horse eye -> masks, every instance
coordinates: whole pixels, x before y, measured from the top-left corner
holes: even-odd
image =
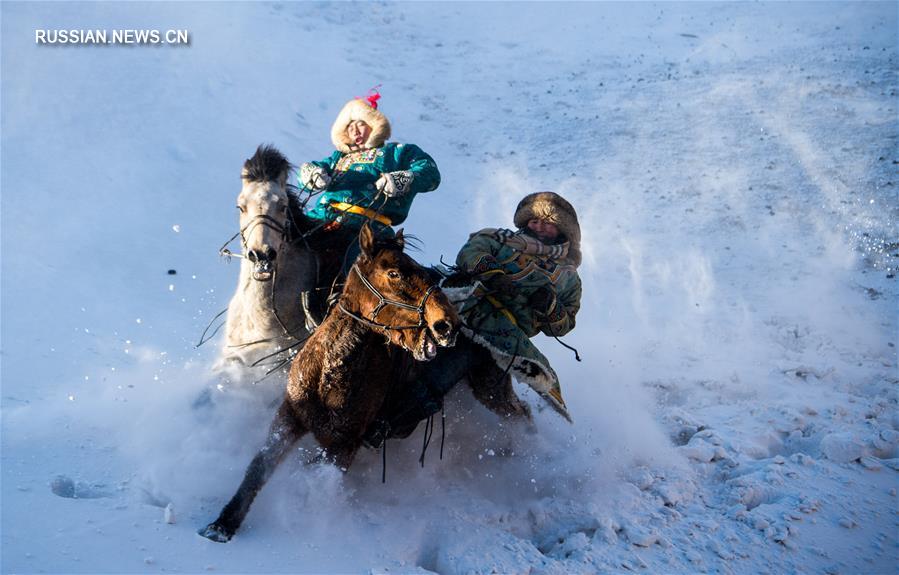
[[[237,205],[236,207],[241,213],[245,213],[246,210],[244,206],[240,205]]]
[[[400,278],[400,274],[395,270],[390,270],[387,272],[387,276],[391,279],[396,279]]]

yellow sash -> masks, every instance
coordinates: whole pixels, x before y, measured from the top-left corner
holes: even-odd
[[[359,206],[343,202],[330,202],[330,206],[336,210],[343,212],[351,213],[364,216],[388,226],[392,225],[391,219],[373,210]]]

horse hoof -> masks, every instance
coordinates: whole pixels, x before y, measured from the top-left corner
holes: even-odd
[[[197,531],[198,534],[212,541],[222,543],[226,543],[232,538],[233,534],[221,526],[216,523],[212,523]]]

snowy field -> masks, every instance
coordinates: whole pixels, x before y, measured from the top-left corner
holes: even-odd
[[[897,3],[780,3],[30,3],[2,2],[2,573],[699,573],[896,573],[899,569],[899,438],[896,269],[899,265],[897,112]],[[231,496],[265,432],[284,377],[214,393],[213,408],[192,409],[195,398],[218,383],[211,370],[220,340],[195,350],[200,333],[234,290],[239,265],[222,261],[215,251],[236,229],[240,166],[261,142],[273,143],[296,164],[330,154],[329,128],[343,102],[379,83],[396,140],[416,143],[436,158],[444,179],[438,191],[417,198],[405,229],[423,239],[420,262],[452,258],[471,230],[508,225],[519,197],[545,188],[560,192],[578,208],[584,236],[583,307],[568,342],[579,349],[583,362],[550,339],[538,341],[559,373],[575,424],[569,425],[550,410],[536,412],[537,435],[502,424],[459,388],[448,401],[445,457],[433,444],[420,468],[421,433],[389,446],[386,484],[381,485],[381,453],[366,450],[347,474],[291,456],[266,486],[236,538],[222,546],[195,535]],[[36,45],[35,29],[189,29],[190,45],[128,46]],[[536,409],[540,400],[518,388]]]

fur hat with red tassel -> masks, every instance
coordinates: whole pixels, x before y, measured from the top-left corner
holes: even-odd
[[[576,267],[580,265],[582,258],[580,247],[581,237],[580,229],[576,212],[571,204],[555,192],[545,191],[530,194],[524,197],[517,206],[514,216],[514,225],[520,229],[525,228],[531,219],[539,219],[553,223],[569,242],[567,259]]]
[[[347,134],[347,127],[354,121],[362,120],[371,127],[371,132],[367,140],[361,148],[366,149],[381,147],[391,135],[391,126],[386,116],[378,110],[378,102],[380,95],[376,88],[371,90],[366,98],[356,98],[350,101],[343,107],[331,129],[331,138],[334,145],[340,152],[347,153],[358,150]]]

